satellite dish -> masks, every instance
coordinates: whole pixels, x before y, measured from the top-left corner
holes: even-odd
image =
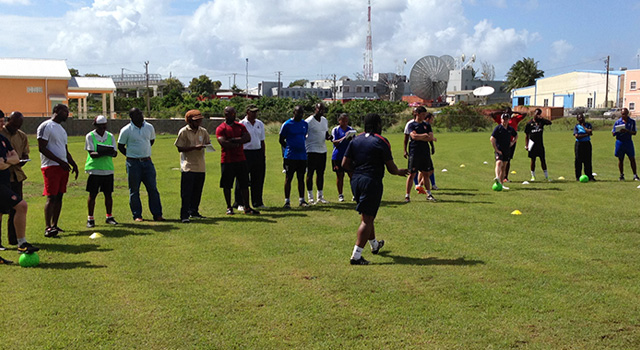
[[[417,96],[425,100],[435,100],[445,92],[447,87],[449,76],[449,69],[445,61],[436,56],[425,56],[418,60],[413,67],[410,73],[410,86],[413,93]]]
[[[473,91],[473,95],[479,97],[489,96],[495,92],[495,90],[493,87],[489,86],[481,86],[483,87],[479,87],[474,90]]]
[[[444,61],[447,66],[449,70],[454,70],[455,68],[456,63],[454,58],[452,56],[448,55],[444,55],[440,56],[440,59]]]
[[[381,98],[385,100],[394,101],[400,101],[404,92],[404,80],[402,75],[391,73],[378,73],[378,80],[376,88],[376,91]]]

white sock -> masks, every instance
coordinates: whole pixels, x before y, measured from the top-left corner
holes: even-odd
[[[361,248],[356,245],[355,244],[354,249],[351,258],[352,259],[357,260],[361,258],[361,253],[362,255],[363,248]]]
[[[531,171],[532,178],[533,177],[535,177],[535,171]]]
[[[308,197],[310,200],[313,200],[313,191],[307,191]]]
[[[21,244],[22,246],[22,244],[27,242],[26,238],[24,236],[23,238],[19,238],[17,239],[19,247]]]
[[[285,203],[290,203],[290,199],[289,198],[285,198]]]
[[[369,240],[369,244],[370,244],[372,250],[374,250],[378,248],[378,241],[375,239],[371,240]]]
[[[323,190],[318,190],[317,193],[317,198],[323,198]]]
[[[405,198],[409,198],[410,196],[410,195],[408,192],[406,195],[405,193]]]
[[[546,170],[544,170],[545,178],[548,178],[548,171]]]
[[[94,220],[94,216],[88,216],[88,220]]]
[[[300,203],[304,202],[304,198],[302,197],[300,197],[299,200]]]

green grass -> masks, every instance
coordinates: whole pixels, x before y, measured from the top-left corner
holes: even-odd
[[[411,204],[402,204],[404,179],[386,174],[384,202],[376,221],[377,236],[387,242],[379,256],[372,256],[366,247],[364,256],[375,264],[364,267],[348,265],[359,220],[352,203],[338,203],[333,172],[327,172],[325,193],[331,204],[284,211],[280,152],[276,135],[268,135],[268,171],[264,199],[269,208],[260,216],[224,216],[225,204],[219,182],[219,153],[207,154],[208,168],[201,213],[211,218],[186,225],[179,223],[179,156],[173,145],[174,136],[160,136],[152,150],[167,223],[131,222],[123,157],[116,158],[115,215],[122,225],[106,227],[101,195],[96,206],[97,228],[86,230],[86,174],[72,183],[65,198],[60,225],[68,231],[58,239],[44,239],[42,180],[36,160],[27,166],[26,198],[29,204],[28,238],[42,249],[40,267],[0,266],[1,323],[0,344],[1,349],[193,349],[229,348],[366,349],[636,349],[640,347],[640,231],[636,212],[638,183],[618,182],[612,137],[605,130],[594,135],[594,168],[600,182],[583,184],[573,180],[573,138],[568,130],[545,132],[549,170],[554,180],[563,175],[567,181],[520,183],[529,179],[529,162],[521,140],[514,158],[511,191],[492,192],[493,166],[489,133],[439,133],[435,158],[438,203],[430,203],[413,193]],[[388,135],[397,162],[404,168],[401,133]],[[84,163],[83,138],[72,137],[69,146],[76,159]],[[0,255],[18,261],[15,249]],[[89,240],[92,232],[104,233],[104,238]],[[144,190],[144,218],[150,218]],[[517,208],[522,216],[509,215]]]

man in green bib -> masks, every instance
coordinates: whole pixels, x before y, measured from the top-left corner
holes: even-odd
[[[86,135],[85,149],[88,153],[87,159],[85,165],[85,172],[89,174],[86,190],[89,194],[88,203],[88,213],[87,228],[91,228],[95,227],[94,211],[96,198],[99,192],[103,192],[105,197],[106,217],[106,223],[114,225],[118,224],[112,215],[112,204],[113,206],[112,194],[114,186],[114,170],[113,157],[117,157],[116,140],[112,133],[107,131],[107,117],[100,115],[95,118],[94,123],[95,129]]]

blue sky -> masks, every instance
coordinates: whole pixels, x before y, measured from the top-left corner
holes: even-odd
[[[227,86],[235,72],[237,85],[245,87],[245,58],[249,58],[249,85],[253,86],[262,80],[276,80],[276,71],[281,71],[284,83],[297,79],[320,79],[332,74],[352,76],[362,70],[366,31],[366,0],[217,0],[213,1],[129,0],[63,1],[0,0],[0,52],[3,57],[61,58],[82,73],[117,74],[124,68],[129,72],[143,72],[143,61],[150,60],[150,71],[165,76],[172,74],[187,83],[192,77],[205,74]],[[640,13],[640,1],[456,0],[372,0],[374,72],[408,71],[421,56],[448,54],[458,58],[462,53],[477,55],[476,70],[481,68],[480,61],[494,64],[497,78],[502,78],[512,64],[523,57],[533,57],[547,76],[582,69],[604,69],[603,59],[610,54],[612,68],[638,68],[639,43],[637,24]],[[408,64],[403,68],[401,63],[406,57]]]

